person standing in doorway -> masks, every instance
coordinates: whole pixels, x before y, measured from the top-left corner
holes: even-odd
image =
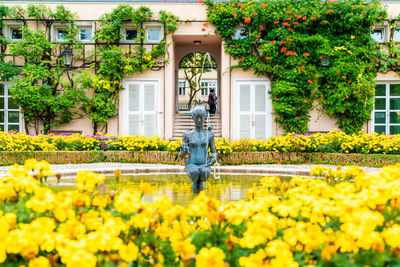
[[[210,89],[210,94],[208,96],[209,112],[211,114],[215,114],[216,112],[216,105],[217,97],[215,93],[215,90],[214,89]]]

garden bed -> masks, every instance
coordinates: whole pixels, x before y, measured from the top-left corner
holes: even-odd
[[[324,153],[314,152],[316,153],[289,152],[268,152],[232,152],[228,154],[219,154],[219,161],[222,165],[265,164],[318,164],[341,165],[355,165],[369,167],[382,167],[388,165],[392,165],[400,162],[400,155],[370,154],[364,154]],[[137,163],[144,163],[155,164],[155,163],[184,165],[184,159],[178,158],[178,152],[158,151],[146,151],[142,152],[138,151],[30,151],[24,152],[0,151],[0,165],[10,165],[16,163],[22,164],[26,160],[32,158],[39,160],[45,160],[52,164],[83,163],[108,162]]]

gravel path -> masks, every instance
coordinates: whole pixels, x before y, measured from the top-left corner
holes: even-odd
[[[86,164],[56,164],[52,165],[54,173],[61,173],[63,177],[71,177],[75,176],[77,171],[84,170],[90,170],[98,173],[102,173],[108,175],[113,175],[115,170],[119,169],[124,174],[147,173],[184,173],[184,166],[177,165],[155,164],[143,164],[121,163],[88,163]],[[246,165],[224,166],[219,167],[221,173],[234,173],[238,174],[243,173],[247,173],[275,175],[309,175],[310,169],[316,165],[289,165],[272,164],[268,165]],[[382,169],[380,168],[361,167],[368,173],[378,172]],[[8,173],[8,166],[0,166],[0,176]],[[338,166],[329,165],[323,165],[334,169]]]

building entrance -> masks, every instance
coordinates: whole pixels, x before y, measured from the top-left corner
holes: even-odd
[[[218,113],[219,108],[218,102],[219,94],[218,77],[219,75],[216,60],[208,53],[198,52],[194,52],[188,54],[182,58],[178,65],[177,76],[177,95],[176,93],[177,101],[177,113],[190,113],[194,106],[200,104],[205,105],[207,110],[210,110],[210,106],[208,103],[209,96],[212,91],[216,97],[214,98]]]

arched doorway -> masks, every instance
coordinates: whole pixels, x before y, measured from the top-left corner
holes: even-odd
[[[176,111],[179,113],[190,113],[194,106],[200,104],[204,105],[209,109],[207,102],[209,94],[213,89],[218,99],[219,95],[219,83],[218,79],[219,75],[216,60],[207,52],[191,52],[183,57],[178,64],[176,90]],[[217,104],[217,113],[219,109]]]

